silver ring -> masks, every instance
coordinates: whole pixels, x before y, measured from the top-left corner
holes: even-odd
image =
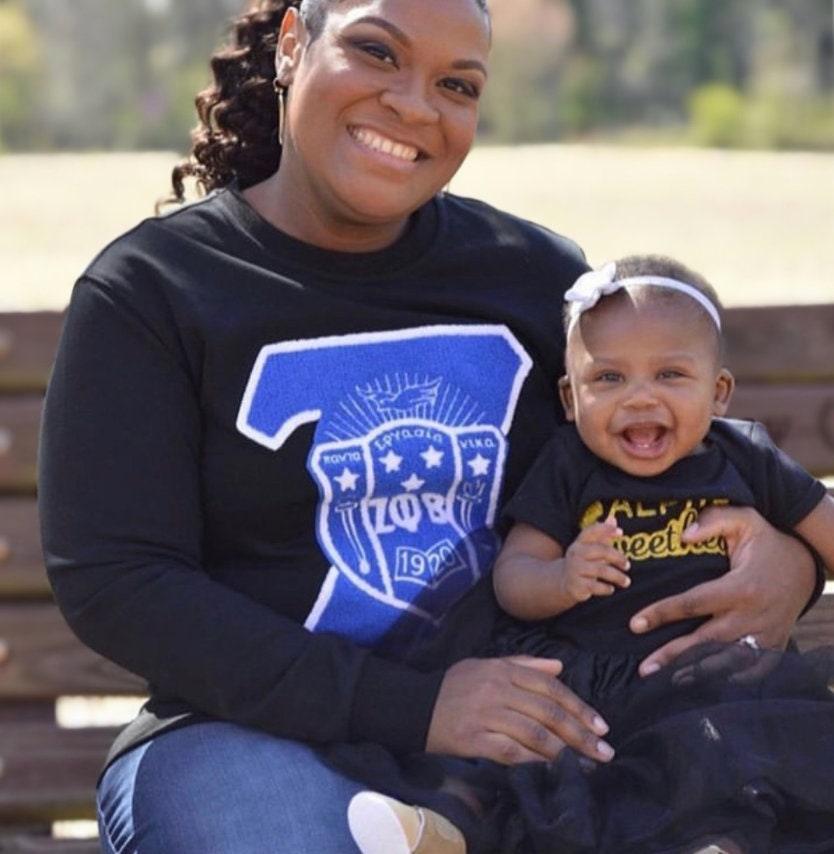
[[[748,634],[743,636],[736,641],[736,643],[746,646],[753,650],[760,650],[761,648],[756,638],[752,634]]]

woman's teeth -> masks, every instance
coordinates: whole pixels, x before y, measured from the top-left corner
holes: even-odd
[[[364,128],[352,128],[351,134],[355,140],[373,150],[407,161],[412,162],[416,160],[419,154],[418,149],[412,146],[396,142]]]

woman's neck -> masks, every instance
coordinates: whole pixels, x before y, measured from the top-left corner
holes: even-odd
[[[262,218],[284,233],[306,243],[328,250],[357,253],[378,251],[391,245],[404,233],[408,220],[407,216],[394,222],[377,223],[365,223],[352,219],[348,212],[327,211],[324,204],[315,204],[316,198],[309,188],[296,187],[290,176],[280,170],[267,179],[243,191],[244,198]]]

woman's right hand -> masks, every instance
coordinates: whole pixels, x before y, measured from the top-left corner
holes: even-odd
[[[553,760],[566,745],[595,760],[605,762],[613,758],[613,749],[599,737],[608,733],[608,727],[596,711],[581,700],[557,678],[563,667],[559,661],[524,656],[493,659],[466,659],[455,664],[447,671],[438,694],[428,733],[426,748],[428,752],[486,758],[507,765],[530,761]]]

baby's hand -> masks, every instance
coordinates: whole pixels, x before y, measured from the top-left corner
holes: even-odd
[[[626,574],[630,568],[630,563],[624,554],[613,547],[612,542],[622,534],[614,518],[609,518],[603,522],[599,522],[585,528],[567,550],[564,558],[563,571],[563,583],[566,593],[577,602],[585,601],[593,596],[604,596],[611,595],[617,587],[626,588],[630,583],[630,577]]]

